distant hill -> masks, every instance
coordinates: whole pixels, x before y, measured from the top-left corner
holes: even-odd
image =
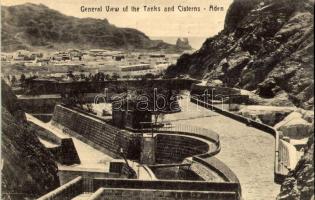
[[[65,15],[44,5],[27,3],[25,4],[7,7],[2,5],[1,10],[1,22],[2,28],[1,33],[2,47],[1,51],[13,51],[19,49],[30,49],[43,48],[52,49],[75,48],[101,48],[124,49],[148,49],[157,50],[164,49],[172,51],[182,51],[174,45],[168,44],[160,40],[152,40],[143,33],[135,29],[127,28],[119,28],[109,23],[107,19],[101,19],[85,18],[81,19]]]

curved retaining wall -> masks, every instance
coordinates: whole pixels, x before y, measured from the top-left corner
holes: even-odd
[[[199,138],[210,142],[206,144],[210,147],[205,151],[201,149],[194,152],[189,156],[186,157],[194,156],[202,154],[204,158],[208,157],[213,156],[220,152],[221,149],[220,144],[220,139],[218,134],[213,131],[207,129],[181,124],[177,124],[171,128],[167,127],[163,127],[156,129],[158,130],[153,130],[160,135],[171,135],[168,137],[181,137],[190,138],[188,137]],[[190,144],[192,146],[196,146],[193,148],[197,148],[201,145],[194,145]],[[142,130],[132,130],[135,132],[142,132]],[[169,142],[173,140],[169,140],[165,142]],[[203,142],[202,141],[197,139],[199,142]],[[210,146],[209,143],[213,143]],[[181,159],[182,161],[185,157]]]
[[[224,181],[235,183],[239,183],[239,180],[233,171],[221,161],[218,159],[214,157],[209,158],[206,160],[205,160],[199,156],[194,156],[193,159],[193,161],[197,162],[205,166],[215,172],[224,179]]]
[[[181,151],[183,149],[184,152],[189,152],[186,155],[182,154],[177,155],[175,152],[174,157],[177,157],[177,161],[181,161],[185,158],[192,157],[193,162],[197,162],[202,165],[219,175],[224,181],[234,183],[239,185],[238,194],[238,198],[241,199],[241,188],[239,180],[233,171],[221,161],[213,156],[219,153],[221,149],[219,135],[216,133],[210,130],[197,127],[176,124],[175,127],[169,128],[161,128],[157,130],[157,132],[166,133],[171,135],[158,134],[161,138],[160,142],[162,143],[156,146],[161,146],[161,155],[165,156],[167,159],[161,161],[167,161],[168,159],[172,159],[173,155],[170,155],[169,151],[165,151],[165,149],[172,149],[173,146],[177,150]],[[204,141],[198,140],[199,139],[190,138],[184,142],[182,142],[183,138],[191,137],[189,136],[203,139],[212,143],[210,145]],[[174,141],[174,137],[176,138]]]
[[[238,180],[234,173],[222,162],[215,158],[209,160],[210,157],[216,154],[220,151],[220,142],[218,134],[206,129],[202,130],[195,127],[191,128],[169,129],[159,129],[157,136],[157,156],[158,162],[166,162],[173,161],[180,162],[189,157],[192,157],[193,161],[197,162],[214,171],[226,181],[218,183],[212,182],[202,182],[210,187],[202,189],[197,187],[202,183],[196,183],[193,181],[183,181],[179,186],[177,181],[166,182],[163,180],[157,180],[161,182],[155,182],[135,180],[136,186],[129,184],[129,180],[111,180],[120,184],[119,186],[108,183],[107,179],[93,179],[93,191],[102,187],[107,187],[138,189],[154,189],[165,190],[169,189],[173,190],[174,188],[181,189],[187,188],[199,190],[212,190],[216,188],[220,188],[220,193],[229,192],[229,186],[233,187],[233,199],[240,199],[241,193],[240,185]],[[101,146],[115,155],[119,155],[119,146],[124,145],[124,149],[134,148],[129,143],[132,138],[132,134],[112,126],[100,120],[68,108],[61,106],[56,106],[53,121],[56,125],[61,125],[76,132],[82,140],[93,141],[92,145],[97,145]],[[158,184],[167,184],[161,189]],[[120,142],[116,143],[116,137],[120,138]],[[166,188],[169,183],[173,187]],[[206,141],[210,142],[214,145],[210,145]],[[200,138],[207,141],[198,140]],[[135,148],[140,148],[140,144],[139,146]],[[211,192],[216,193],[216,191]]]
[[[284,178],[287,174],[282,170],[281,163],[279,163],[280,159],[279,154],[279,135],[278,131],[274,129],[274,128],[262,123],[257,122],[253,120],[237,114],[229,112],[230,111],[223,110],[217,107],[202,101],[195,97],[191,97],[190,100],[192,102],[202,106],[213,111],[214,111],[227,117],[229,117],[242,123],[246,124],[270,134],[274,136],[275,138],[275,149],[274,178],[274,182],[279,183],[283,182]]]
[[[200,154],[203,154],[209,151],[209,146],[207,143],[200,140],[185,136],[175,135],[170,135],[158,134],[156,137],[156,162],[159,163],[177,163],[181,162],[187,157],[189,157]]]

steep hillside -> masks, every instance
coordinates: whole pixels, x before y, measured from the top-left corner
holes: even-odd
[[[253,91],[265,98],[272,98],[280,94],[296,105],[306,108],[311,108],[313,103],[313,92],[314,84],[313,80],[314,60],[313,52],[314,46],[313,35],[313,8],[314,4],[312,0],[234,0],[227,13],[224,30],[217,35],[206,40],[201,48],[191,55],[184,54],[178,61],[177,64],[168,68],[167,75],[171,77],[182,75],[188,75],[195,78],[208,80],[219,79],[229,86],[238,87]]]
[[[24,114],[21,110],[8,86],[3,82],[1,83],[2,91],[1,122],[1,152],[2,164],[1,175],[2,181],[1,190],[2,194],[1,199],[9,199],[18,200],[37,197],[52,190],[58,186],[59,182],[57,174],[57,167],[50,154],[46,150],[35,135],[34,130],[27,125]]]
[[[37,47],[52,48],[117,48],[140,49],[152,49],[156,50],[160,49],[175,50],[179,50],[175,45],[171,45],[159,40],[150,40],[150,38],[143,33],[137,30],[129,28],[119,28],[111,24],[105,19],[99,19],[85,18],[81,19],[64,15],[41,4],[39,5],[28,3],[26,4],[8,7],[2,6],[1,9],[1,17],[2,33],[1,37],[2,45],[2,51],[13,51],[19,49],[33,49]]]

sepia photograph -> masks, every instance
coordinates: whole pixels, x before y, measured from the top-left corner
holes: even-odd
[[[4,200],[315,200],[314,195],[314,0],[87,0],[1,0],[1,63],[1,138],[0,142],[1,180],[0,198]]]

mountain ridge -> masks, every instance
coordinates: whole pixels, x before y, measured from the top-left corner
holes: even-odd
[[[180,47],[166,43],[160,40],[152,40],[144,33],[138,30],[131,28],[119,28],[112,24],[106,19],[80,18],[65,15],[42,4],[28,3],[14,6],[1,6],[1,23],[2,27],[1,31],[2,51],[12,51],[20,49],[26,49],[30,50],[40,48],[53,49],[80,48],[98,48],[121,49],[137,49],[158,50],[183,51]]]

